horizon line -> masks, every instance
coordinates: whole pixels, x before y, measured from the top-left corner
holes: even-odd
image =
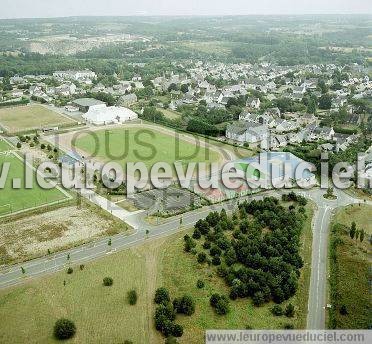
[[[264,13],[236,14],[149,14],[141,13],[125,15],[76,15],[58,16],[36,17],[0,17],[0,20],[23,20],[21,19],[30,20],[53,19],[83,18],[131,18],[136,17],[138,18],[145,17],[149,18],[154,17],[168,17],[172,18],[177,17],[190,17],[188,18],[197,17],[244,17],[265,16],[267,17],[274,16],[282,17],[287,16],[296,16],[300,17],[307,16],[372,16],[372,11],[371,13],[347,12],[342,12],[338,13],[332,12],[334,13]]]

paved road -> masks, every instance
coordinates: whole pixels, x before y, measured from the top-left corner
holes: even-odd
[[[312,258],[308,306],[307,329],[326,329],[325,316],[325,310],[327,299],[327,286],[328,274],[327,270],[328,252],[328,242],[330,222],[332,215],[337,208],[346,206],[352,204],[364,203],[364,201],[354,198],[340,190],[334,190],[337,196],[337,200],[326,200],[322,195],[326,192],[317,189],[306,192],[302,191],[298,192],[315,202],[317,206],[312,223],[313,229]],[[372,202],[365,202],[371,205]]]
[[[130,213],[104,198],[95,194],[91,191],[85,190],[82,195],[120,219],[131,225],[135,232],[129,235],[119,234],[111,237],[111,246],[108,245],[108,238],[104,238],[82,246],[49,256],[36,259],[25,263],[3,268],[0,272],[0,288],[4,288],[22,283],[28,279],[65,269],[70,264],[81,264],[102,257],[155,238],[168,236],[193,225],[198,220],[207,216],[210,211],[215,210],[219,211],[224,209],[231,212],[237,205],[237,201],[233,200],[225,203],[201,208],[187,213],[180,216],[176,216],[159,225],[152,225],[145,222],[146,212],[142,211]],[[325,192],[319,189],[314,189],[306,191],[302,190],[298,192],[315,203],[317,207],[313,220],[312,264],[308,308],[307,329],[325,329],[326,289],[328,276],[327,269],[328,235],[332,212],[339,207],[345,206],[349,204],[362,203],[363,201],[354,198],[339,190],[335,190],[338,200],[327,200],[322,196]],[[269,191],[258,195],[244,197],[251,199],[261,199],[267,196],[279,196],[283,191]],[[22,266],[26,273],[22,274]],[[179,224],[182,216],[182,225]]]

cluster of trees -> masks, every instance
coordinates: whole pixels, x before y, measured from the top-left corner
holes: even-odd
[[[306,218],[304,206],[307,200],[290,192],[284,199],[296,202],[287,209],[276,199],[271,197],[258,201],[244,202],[239,205],[238,211],[234,212],[232,217],[228,217],[225,211],[210,213],[205,220],[199,220],[195,225],[192,237],[187,234],[184,238],[184,251],[195,254],[200,264],[209,264],[217,266],[217,272],[226,282],[230,289],[230,299],[251,297],[254,305],[259,306],[272,300],[279,304],[293,296],[297,290],[299,277],[303,262],[299,252],[300,244],[300,236],[304,219]],[[204,238],[202,252],[197,252],[196,241]],[[226,235],[226,231],[232,231],[232,239],[230,235]]]
[[[306,198],[305,197],[295,193],[296,192],[291,191],[290,193],[282,195],[282,200],[286,202],[296,202],[301,206],[306,206],[307,202],[308,202]]]
[[[364,241],[365,233],[363,229],[358,230],[356,226],[356,223],[353,221],[350,228],[349,233],[351,239],[359,240],[358,239],[359,237],[360,242],[362,242]]]
[[[175,298],[172,303],[170,297],[168,290],[163,287],[157,289],[155,293],[154,302],[158,305],[156,308],[154,317],[156,329],[162,333],[166,337],[181,337],[183,334],[183,327],[175,322],[176,314],[182,314],[190,316],[195,312],[195,302],[191,296],[187,295],[181,296],[183,297]]]
[[[229,305],[229,299],[224,295],[220,295],[216,293],[210,297],[210,305],[214,308],[215,312],[219,315],[223,315],[227,314],[230,310]]]

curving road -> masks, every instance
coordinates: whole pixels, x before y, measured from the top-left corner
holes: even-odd
[[[194,225],[196,221],[207,216],[210,211],[215,210],[219,211],[224,209],[231,212],[237,205],[237,200],[232,200],[221,204],[204,207],[170,219],[162,224],[154,225],[145,222],[146,212],[142,211],[131,213],[119,207],[113,203],[89,190],[83,190],[82,195],[91,201],[133,227],[134,233],[129,235],[119,234],[111,237],[111,246],[108,245],[108,238],[103,238],[91,243],[59,253],[36,259],[20,264],[4,267],[0,271],[0,288],[5,288],[22,283],[30,278],[44,275],[65,269],[69,263],[80,264],[99,258],[155,238],[167,236]],[[335,209],[351,204],[360,203],[364,201],[352,197],[340,190],[335,190],[337,200],[327,200],[323,198],[324,190],[313,189],[311,190],[295,190],[300,194],[313,201],[317,207],[313,220],[313,234],[311,274],[309,293],[307,327],[309,329],[325,329],[326,289],[328,276],[327,269],[328,236],[331,217]],[[252,196],[241,197],[241,199],[261,199],[267,196],[278,196],[289,190],[274,190],[265,192]],[[23,268],[26,273],[21,273]],[[367,204],[372,204],[369,200]],[[182,217],[182,226],[180,223]]]

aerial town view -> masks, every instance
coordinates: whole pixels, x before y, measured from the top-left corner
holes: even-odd
[[[89,1],[0,0],[0,344],[33,344],[56,343],[99,344],[371,343],[372,223],[372,2],[365,0],[335,0],[191,1],[184,3],[169,0]]]

